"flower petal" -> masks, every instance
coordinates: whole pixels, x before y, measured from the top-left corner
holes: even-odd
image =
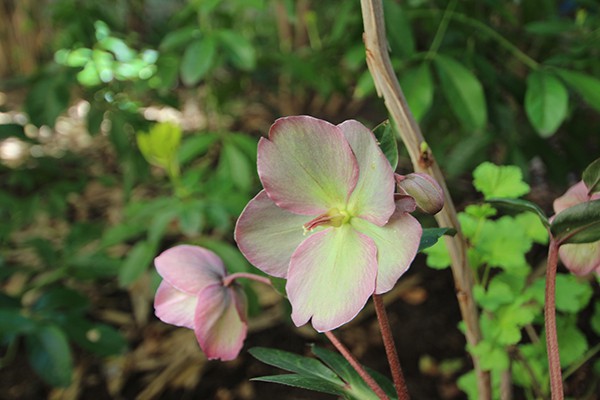
[[[379,294],[384,293],[392,289],[401,275],[405,273],[409,267],[417,253],[422,233],[422,228],[418,221],[409,214],[397,210],[392,216],[389,221],[385,226],[381,227],[359,218],[353,218],[350,223],[356,230],[369,237],[373,240],[377,247],[378,269],[377,280],[375,293]]]
[[[590,273],[600,268],[600,241],[596,242],[580,244],[567,244],[560,246],[559,251],[560,258],[563,263],[573,274],[582,276]]]
[[[216,284],[205,287],[199,295],[196,310],[194,328],[197,339],[208,359],[218,359],[226,361],[236,358],[240,351],[247,333],[246,314],[246,302],[243,291],[239,288],[225,287]]]
[[[339,208],[345,204],[358,179],[358,166],[346,139],[340,129],[330,123],[307,116],[279,118],[270,129],[269,139],[261,138],[258,147],[258,174],[269,197],[280,207],[297,214],[316,215],[323,213],[334,207]]]
[[[166,323],[191,329],[194,327],[194,316],[197,300],[195,296],[177,290],[166,281],[162,281],[157,290],[154,302],[155,315],[161,320]]]
[[[291,256],[301,242],[305,239],[303,225],[311,219],[307,216],[294,214],[277,207],[263,189],[255,198],[250,201],[238,219],[235,230],[235,239],[240,250],[251,263],[266,273],[278,277],[286,277]]]
[[[560,197],[554,200],[553,206],[554,210],[557,214],[565,209],[588,201],[600,199],[600,193],[593,194],[591,197],[588,197],[588,190],[584,182],[581,181],[571,187]]]
[[[348,202],[348,209],[353,215],[367,220],[377,225],[382,226],[386,223],[395,210],[394,197],[395,180],[393,171],[385,156],[377,144],[376,139],[372,132],[359,122],[354,120],[348,120],[337,126],[342,130],[352,149],[359,165],[359,177],[355,188]]]
[[[355,231],[347,223],[338,228],[331,228],[314,234],[305,240],[292,255],[286,288],[292,307],[292,319],[297,326],[305,325],[312,317],[312,325],[317,331],[322,332],[334,329],[354,318],[364,306],[370,295],[374,292],[376,275],[376,247],[371,239]]]
[[[177,289],[192,295],[196,295],[201,289],[208,285],[221,281],[226,274],[225,269],[221,260],[217,255],[206,249],[197,246],[185,245],[179,245],[165,251],[155,258],[155,265],[158,272],[163,278],[166,281]]]

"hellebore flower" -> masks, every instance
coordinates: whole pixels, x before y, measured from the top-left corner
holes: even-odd
[[[246,297],[241,287],[232,282],[225,284],[224,280],[227,274],[221,259],[211,251],[200,247],[188,245],[180,245],[162,252],[155,260],[156,269],[163,279],[156,293],[154,305],[156,316],[166,323],[193,329],[200,346],[209,359],[231,360],[237,357],[241,349],[247,332],[246,315]]]
[[[586,275],[594,271],[600,274],[600,241],[590,243],[574,244],[565,244],[560,246],[559,253],[562,262],[570,271],[576,275]],[[581,203],[600,199],[600,193],[594,194],[588,197],[588,190],[584,182],[581,181],[576,184],[567,190],[565,194],[554,201],[553,206],[555,213],[557,214],[566,209]]]
[[[428,214],[433,215],[437,213],[443,208],[444,202],[444,192],[437,181],[427,174],[423,173],[412,173],[405,176],[395,174],[396,183],[400,194],[411,196],[415,200],[417,208],[421,211]]]
[[[394,203],[394,175],[372,132],[357,121],[350,120],[336,126],[324,121],[307,116],[279,118],[270,129],[269,138],[261,138],[258,147],[258,173],[264,188],[245,208],[236,225],[235,237],[241,251],[251,263],[268,274],[287,279],[286,290],[292,306],[292,319],[298,327],[312,319],[313,328],[321,332],[332,330],[355,317],[373,293],[381,294],[392,289],[398,279],[408,268],[418,249],[422,229],[416,219],[407,213],[415,208],[414,200]]]

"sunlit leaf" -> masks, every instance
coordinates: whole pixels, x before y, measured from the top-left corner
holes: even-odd
[[[486,199],[493,198],[517,198],[529,192],[529,185],[523,181],[521,170],[515,166],[498,166],[489,162],[484,162],[475,169],[473,173],[473,184],[477,190],[483,194]]]

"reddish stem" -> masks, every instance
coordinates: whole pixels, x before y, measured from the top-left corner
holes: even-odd
[[[230,286],[235,280],[239,278],[243,278],[250,279],[255,281],[260,282],[269,286],[272,286],[271,280],[265,277],[250,273],[238,272],[224,277],[223,282],[223,286]]]
[[[377,395],[379,399],[384,400],[389,400],[388,396],[386,395],[384,391],[371,376],[354,357],[350,352],[337,338],[331,331],[326,331],[328,332],[324,332],[327,337],[336,348],[344,357],[373,391]]]
[[[550,236],[549,254],[547,262],[546,279],[545,304],[544,309],[547,352],[549,366],[551,393],[551,400],[562,400],[564,397],[562,381],[562,376],[556,326],[555,286],[558,257],[558,249],[560,245]]]
[[[391,329],[383,301],[381,296],[373,293],[373,299],[376,312],[385,349],[393,379],[395,388],[398,395],[398,400],[409,400],[410,398],[406,385],[400,364]]]

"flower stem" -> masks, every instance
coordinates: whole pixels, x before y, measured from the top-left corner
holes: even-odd
[[[390,326],[386,311],[381,296],[373,293],[373,300],[385,349],[393,379],[394,384],[399,400],[408,400],[410,397],[405,382]]]
[[[384,400],[389,400],[389,398],[381,387],[372,377],[362,366],[350,352],[337,338],[331,331],[326,331],[328,332],[324,332],[327,337],[336,348],[344,357],[373,391],[377,395],[379,399]]]
[[[239,272],[226,276],[223,280],[223,286],[230,286],[236,279],[243,278],[250,279],[267,285],[272,287],[272,284],[269,278],[250,273]]]
[[[558,258],[558,249],[560,244],[551,237],[550,242],[548,259],[547,263],[546,278],[545,304],[544,309],[547,353],[549,366],[551,394],[551,400],[562,400],[564,397],[562,381],[562,376],[556,326],[555,284]]]

